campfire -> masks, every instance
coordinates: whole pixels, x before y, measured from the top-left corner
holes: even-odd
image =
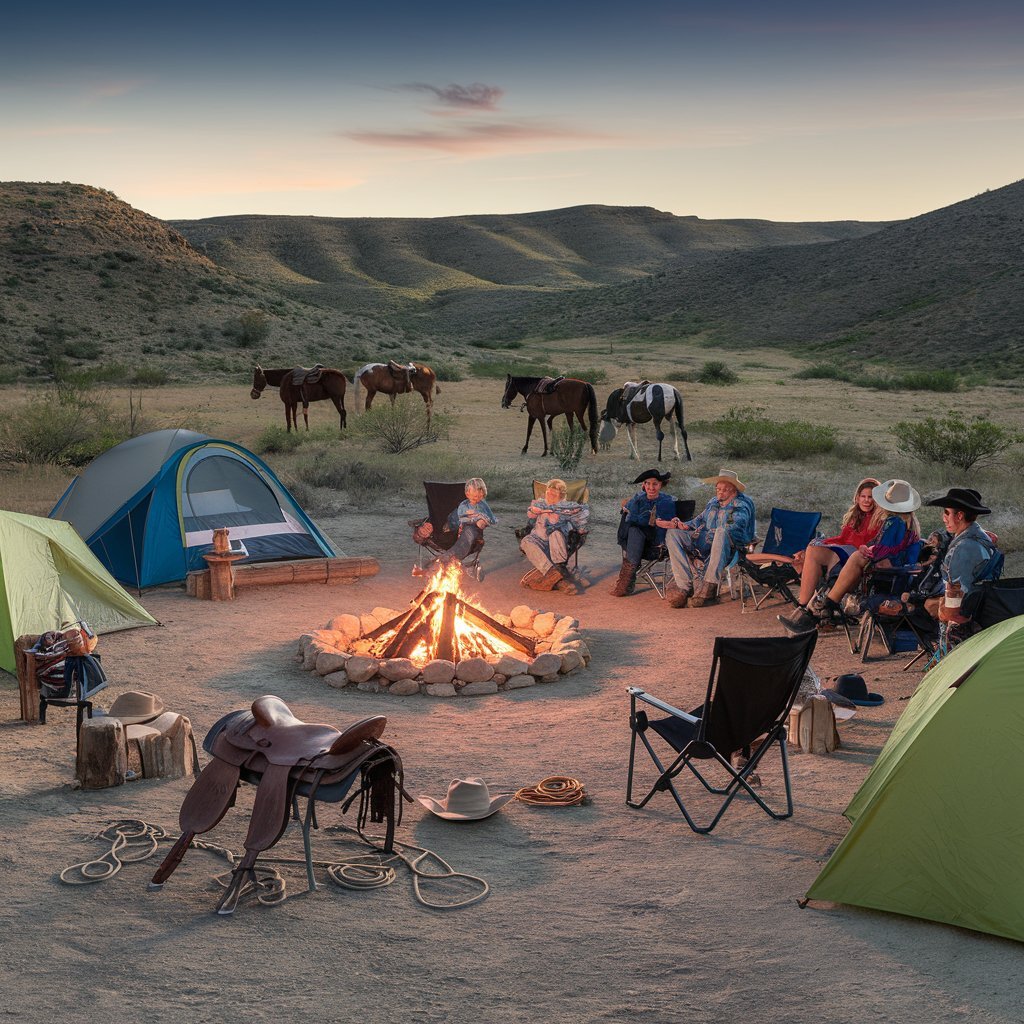
[[[536,642],[516,632],[467,600],[460,587],[461,572],[457,565],[451,564],[437,571],[426,588],[416,597],[408,610],[366,634],[364,639],[373,641],[369,654],[380,659],[406,658],[421,667],[431,660],[439,659],[457,663],[464,659],[476,657],[487,658],[517,652],[533,657],[536,652]]]

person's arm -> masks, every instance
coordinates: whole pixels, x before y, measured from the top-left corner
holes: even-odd
[[[477,511],[478,515],[482,514],[482,517],[486,520],[489,525],[496,525],[498,521],[496,517],[485,500],[480,500]]]
[[[640,508],[640,504],[644,496],[639,492],[631,497],[625,506],[627,519],[628,523],[639,525],[649,525],[649,510],[641,513]]]
[[[730,510],[727,520],[727,528],[730,539],[734,547],[743,547],[746,538],[750,532],[750,513],[748,507],[744,504],[737,503],[734,508]]]
[[[960,542],[953,551],[949,561],[948,570],[948,580],[953,581],[959,581],[965,596],[977,587],[977,578],[989,560],[989,556],[981,545],[972,541],[966,543]]]

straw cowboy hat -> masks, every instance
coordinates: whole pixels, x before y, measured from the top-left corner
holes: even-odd
[[[970,488],[950,487],[946,494],[937,497],[925,502],[926,505],[944,508],[951,508],[971,513],[977,516],[991,514],[991,509],[984,505],[981,494],[977,490]]]
[[[706,484],[715,485],[720,482],[726,483],[736,488],[737,492],[741,492],[745,491],[745,485],[739,479],[737,473],[723,468],[718,475],[702,479],[702,482]]]
[[[164,706],[160,698],[151,693],[143,691],[127,691],[116,698],[107,713],[107,717],[117,718],[125,725],[145,723],[157,718],[164,712]]]
[[[899,478],[886,481],[872,489],[872,496],[875,503],[885,510],[897,513],[915,512],[921,505],[921,499],[919,493],[906,481]]]
[[[432,813],[442,818],[460,821],[477,820],[489,817],[513,798],[514,794],[501,794],[492,796],[485,781],[477,776],[468,778],[453,780],[450,784],[445,798],[442,802],[422,794],[416,799]]]

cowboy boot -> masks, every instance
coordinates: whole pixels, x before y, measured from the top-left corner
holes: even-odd
[[[579,587],[571,572],[565,563],[555,563],[554,568],[560,573],[560,578],[555,584],[555,589],[568,594],[574,595],[579,593]]]
[[[635,589],[636,577],[639,565],[633,563],[624,555],[617,580],[610,591],[611,596],[624,597],[633,594]]]
[[[702,607],[709,604],[714,604],[718,602],[719,584],[705,582],[690,600],[691,607]]]
[[[551,591],[562,578],[557,566],[552,565],[540,579],[535,583],[535,589],[545,591]]]
[[[673,577],[669,576],[665,584],[665,598],[669,607],[676,608],[685,608],[687,605],[691,596],[690,591],[685,591],[678,587]]]

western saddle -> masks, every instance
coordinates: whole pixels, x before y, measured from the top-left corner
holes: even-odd
[[[296,820],[301,820],[309,891],[316,889],[311,856],[310,827],[316,827],[315,799],[338,803],[345,798],[358,772],[362,772],[361,787],[342,805],[343,814],[356,796],[361,796],[356,825],[361,832],[368,814],[371,822],[386,822],[385,852],[393,852],[394,827],[401,821],[401,796],[405,796],[401,758],[395,750],[379,740],[387,718],[373,715],[340,731],[328,725],[306,723],[297,718],[280,698],[266,694],[253,702],[251,711],[235,711],[221,718],[211,729],[202,746],[213,757],[185,797],[178,817],[182,833],[154,875],[150,886],[159,890],[183,858],[195,836],[213,829],[234,804],[240,780],[257,786],[243,857],[232,870],[233,879],[216,907],[218,914],[232,914],[246,881],[259,888],[254,868],[258,855],[273,846],[285,832],[292,809]],[[298,817],[298,796],[307,798],[305,820]]]

